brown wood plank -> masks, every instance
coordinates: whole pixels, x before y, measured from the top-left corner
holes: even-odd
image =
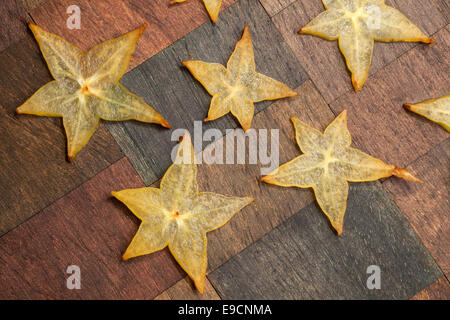
[[[23,5],[23,6],[27,12],[29,12],[34,9],[38,7],[47,1],[48,0],[21,0]]]
[[[163,115],[171,125],[173,129],[182,128],[193,132],[195,120],[201,122],[206,117],[211,101],[211,97],[201,84],[180,64],[184,60],[193,59],[226,64],[238,40],[241,38],[245,23],[249,25],[255,54],[256,70],[261,73],[285,83],[292,88],[296,88],[307,79],[306,74],[259,2],[252,0],[241,0],[222,13],[217,25],[206,23],[128,73],[122,78],[121,82],[144,99]],[[146,184],[150,185],[161,177],[171,163],[170,155],[173,147],[177,144],[177,137],[171,142],[172,131],[135,122],[107,123],[108,128]],[[202,122],[202,129],[218,128],[224,135],[226,130],[240,126],[230,113],[214,121]],[[270,105],[273,101],[264,101],[255,104],[255,114]],[[202,146],[198,144],[196,152],[201,151],[209,142],[204,142]]]
[[[154,254],[136,258],[126,262],[121,260],[121,256],[138,228],[138,219],[121,203],[110,196],[110,190],[142,187],[143,183],[127,160],[123,158],[72,192],[60,199],[31,219],[0,239],[0,299],[151,299],[182,278],[183,274],[167,249]],[[78,265],[81,271],[81,290],[69,290],[66,286],[66,270],[69,265]]]
[[[345,62],[338,48],[337,41],[328,41],[314,36],[297,34],[298,30],[324,10],[321,0],[298,0],[273,18],[273,20],[294,52],[301,64],[304,68],[328,103],[336,99],[344,93],[352,90],[350,75],[346,67]],[[429,0],[420,1],[408,0],[396,0],[386,2],[401,11],[426,33],[432,35],[446,25],[449,21],[443,16],[444,8],[438,7],[439,3]],[[425,52],[430,51],[429,46],[412,43],[386,43],[376,42],[370,74],[371,76],[412,48],[418,46]],[[367,85],[373,81],[370,76],[363,92],[367,90]]]
[[[198,292],[190,279],[186,277],[179,281],[175,284],[156,297],[155,300],[220,300],[220,298],[215,290],[212,286],[208,279],[206,279],[205,286],[203,295]]]
[[[49,120],[41,117],[25,116],[11,116],[0,106],[0,165],[0,236],[29,218],[36,213],[122,157],[120,149],[105,128],[101,125],[86,147],[73,163],[67,163],[66,158],[66,139],[62,129],[57,127]]]
[[[448,277],[450,274],[450,253],[447,246],[450,242],[450,229],[448,216],[450,211],[450,204],[448,194],[450,187],[450,138],[443,128],[441,134],[448,137],[445,141],[437,145],[427,153],[409,165],[407,169],[421,178],[425,182],[422,184],[411,184],[400,181],[387,180],[382,184],[389,192],[423,242],[429,250],[440,267]]]
[[[294,188],[282,188],[260,182],[261,172],[260,173],[261,164],[235,164],[231,165],[219,164],[208,165],[204,163],[198,166],[198,179],[201,190],[239,196],[251,196],[255,198],[254,202],[239,212],[224,226],[208,234],[208,248],[209,270],[213,270],[288,218],[313,201],[313,194],[311,190],[305,189],[301,190]],[[334,116],[313,85],[309,80],[297,89],[298,96],[288,100],[279,100],[255,116],[253,127],[257,129],[279,129],[279,146],[280,164],[292,159],[300,153],[294,137],[294,130],[289,118],[294,115],[320,130],[324,130]]]
[[[441,278],[411,298],[413,300],[450,300],[450,284],[446,277],[441,277]]]
[[[402,104],[419,102],[429,98],[442,96],[450,92],[450,58],[448,54],[450,46],[450,26],[438,32],[435,36],[436,42],[433,47],[416,47],[373,76],[367,84],[363,92],[359,93],[349,92],[329,105],[336,114],[347,108],[349,116],[349,128],[356,146],[361,149],[390,163],[404,167],[448,137],[441,127],[423,118],[411,114],[403,109]]]
[[[442,273],[399,209],[390,198],[379,182],[350,184],[343,236],[337,236],[330,230],[329,223],[318,205],[314,203],[303,209],[281,225],[212,272],[208,278],[223,300],[230,299],[407,299],[441,277]],[[368,275],[367,268],[372,265],[380,267],[380,289],[369,289],[366,283],[373,270]]]
[[[283,9],[287,7],[291,4],[297,0],[259,0],[264,7],[265,9],[271,17],[282,11]]]
[[[0,21],[2,21],[2,26],[0,29],[0,51],[4,50],[10,45],[16,42],[25,36],[27,32],[27,23],[30,19],[27,13],[20,0],[8,0],[6,1],[2,1],[0,13]]]
[[[169,5],[169,1],[161,0],[156,1],[140,0],[118,0],[114,1],[100,0],[49,0],[41,6],[32,11],[31,15],[36,23],[45,29],[61,36],[83,49],[87,50],[99,42],[119,36],[144,23],[148,23],[148,28],[141,37],[129,68],[133,68],[205,22],[210,20],[202,2],[198,1],[191,1],[178,5]],[[70,30],[66,25],[68,15],[65,10],[71,5],[78,5],[81,10],[81,30]],[[237,0],[223,0],[222,11],[233,3]]]

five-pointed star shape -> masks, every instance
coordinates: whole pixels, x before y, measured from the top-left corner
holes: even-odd
[[[221,5],[222,4],[222,0],[203,0],[204,4],[211,19],[214,23],[217,23]],[[169,4],[181,3],[187,1],[185,0],[171,0]]]
[[[152,253],[168,246],[173,256],[194,282],[197,289],[203,293],[207,263],[207,244],[206,233],[222,226],[237,212],[253,201],[253,198],[245,197],[231,197],[208,192],[199,192],[197,182],[197,169],[194,160],[194,152],[189,135],[186,132],[178,149],[176,159],[161,180],[160,189],[150,187],[112,192],[112,195],[125,204],[142,222],[137,233],[123,256],[124,260],[138,256]]]
[[[428,38],[423,32],[398,10],[385,4],[385,0],[322,0],[326,10],[320,14],[298,32],[321,37],[328,40],[338,40],[340,49],[346,60],[347,66],[352,74],[352,81],[355,91],[361,90],[367,78],[371,63],[373,52],[374,40],[383,42],[406,41],[419,41],[425,43],[433,43],[432,39]]]
[[[291,118],[295,128],[297,143],[304,154],[284,164],[270,174],[262,178],[264,182],[287,187],[294,186],[302,188],[313,188],[318,204],[329,219],[332,225],[339,235],[342,234],[344,217],[348,192],[348,181],[353,182],[373,181],[394,175],[412,181],[421,182],[407,171],[385,163],[351,147],[351,137],[347,127],[347,114],[344,110],[326,129],[323,134],[317,130],[310,127],[295,117]]]
[[[144,122],[158,123],[165,127],[171,128],[162,116],[140,98],[126,89],[119,80],[126,71],[136,44],[146,25],[140,27],[117,38],[98,44],[86,53],[63,39],[42,29],[34,24],[29,25],[39,45],[54,80],[43,86],[21,106],[17,108],[16,112],[43,116],[62,117],[67,138],[68,150],[68,158],[71,162],[80,150],[85,146],[97,128],[100,120],[119,121],[132,119]]]
[[[245,26],[242,38],[237,44],[227,64],[227,68],[220,64],[216,63],[208,63],[200,61],[192,60],[183,61],[184,66],[186,66],[196,79],[202,84],[212,97],[208,116],[205,121],[215,120],[230,112],[236,117],[244,130],[245,132],[250,128],[254,113],[254,102],[266,100],[273,100],[286,97],[292,97],[298,94],[282,83],[266,76],[255,71],[255,66],[254,55],[251,38],[248,26]]]
[[[409,110],[425,117],[432,121],[437,123],[443,127],[450,133],[450,94],[439,98],[427,100],[420,103],[414,104],[405,104],[404,107]]]

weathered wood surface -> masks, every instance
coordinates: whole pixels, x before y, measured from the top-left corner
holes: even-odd
[[[2,21],[2,25],[0,28],[0,52],[6,48],[16,42],[20,39],[25,36],[27,32],[26,27],[27,23],[30,19],[27,13],[20,0],[11,0],[7,1],[2,1],[1,5],[0,16],[0,21]]]
[[[363,92],[357,94],[349,92],[329,105],[337,115],[343,109],[348,109],[349,119],[349,129],[356,146],[369,153],[397,166],[406,166],[449,136],[441,127],[422,117],[416,116],[406,111],[402,107],[404,103],[416,103],[432,97],[440,97],[450,92],[450,57],[448,53],[450,46],[450,26],[438,32],[435,36],[436,42],[433,47],[417,47],[408,52],[376,74],[368,82]]]
[[[282,11],[283,9],[287,7],[291,4],[297,0],[259,0],[264,7],[265,9],[271,17]]]
[[[121,256],[138,228],[138,219],[121,203],[109,195],[111,190],[142,187],[143,183],[127,160],[123,158],[81,186],[47,208],[22,225],[0,238],[0,299],[152,299],[182,278],[184,274],[166,249],[154,254],[136,258],[129,261],[122,261]],[[66,286],[66,270],[69,265],[78,265],[81,270],[81,290],[69,290]]]
[[[441,277],[441,278],[411,298],[413,300],[450,300],[450,284],[446,277]]]
[[[220,298],[217,294],[215,290],[207,278],[205,284],[204,293],[202,294],[198,293],[198,292],[190,279],[186,277],[179,281],[175,284],[156,297],[155,300],[220,300]]]
[[[44,4],[47,0],[21,0],[23,6],[27,12],[29,12],[34,9]]]
[[[187,35],[124,76],[121,82],[144,99],[164,115],[174,129],[183,128],[192,132],[195,121],[203,121],[207,114],[210,105],[211,97],[202,86],[181,64],[182,60],[193,59],[226,64],[237,42],[241,37],[245,23],[249,25],[255,51],[256,69],[259,72],[283,82],[294,89],[306,80],[305,74],[265,11],[258,1],[250,0],[241,0],[222,13],[217,26],[206,23]],[[161,177],[171,163],[170,154],[178,139],[171,142],[172,131],[165,129],[134,122],[108,123],[107,127],[148,186]],[[202,124],[204,129],[217,128],[223,132],[236,127],[237,123],[230,113],[220,119]],[[272,104],[271,100],[255,104],[255,114]]]
[[[449,217],[450,207],[449,193],[450,187],[450,138],[443,128],[441,134],[449,137],[444,141],[437,145],[431,150],[423,156],[416,160],[407,167],[407,170],[412,171],[425,182],[422,184],[411,184],[400,181],[387,180],[383,184],[409,221],[412,226],[432,255],[446,276],[450,276],[450,254],[449,250],[450,236],[450,221]]]
[[[226,225],[208,234],[208,248],[209,270],[213,270],[257,240],[272,229],[309,204],[313,201],[313,193],[311,189],[282,188],[260,182],[262,167],[268,168],[270,165],[262,165],[258,160],[258,164],[237,164],[229,165],[204,163],[198,166],[198,180],[201,190],[239,196],[251,196],[255,198],[254,202],[236,214]],[[268,149],[270,153],[270,129],[279,130],[279,160],[280,164],[284,163],[301,154],[295,141],[293,125],[289,119],[293,114],[319,130],[324,130],[334,116],[311,82],[307,81],[297,89],[298,95],[291,99],[277,101],[254,118],[253,129],[267,129],[269,137],[268,142]],[[224,152],[229,152],[235,149],[227,149],[225,142]],[[204,153],[208,153],[211,144]],[[247,157],[249,148],[247,144]]]
[[[142,0],[49,0],[48,2],[32,11],[31,15],[35,22],[45,29],[61,36],[86,51],[99,42],[113,38],[131,30],[144,23],[148,23],[148,27],[141,37],[129,68],[130,70],[210,19],[201,1],[191,1],[178,5],[169,5],[169,0],[160,0],[156,1]],[[76,5],[80,7],[81,13],[81,29],[70,30],[66,24],[69,15],[65,12],[70,5]],[[222,11],[233,3],[237,0],[223,0]]]
[[[436,280],[442,273],[398,208],[378,182],[351,184],[346,215],[343,235],[339,237],[332,232],[324,215],[315,202],[299,212],[280,226],[211,273],[208,278],[223,299],[362,299],[372,298],[407,299]],[[366,272],[369,265],[378,265],[381,271],[381,290],[369,290],[365,284],[369,276]]]
[[[334,100],[348,91],[352,91],[351,78],[338,47],[337,41],[328,41],[314,36],[297,34],[298,30],[324,10],[321,0],[298,0],[274,17],[273,20],[294,52],[299,61],[304,68],[328,103]],[[386,1],[408,17],[428,35],[432,35],[445,26],[448,22],[443,13],[448,9],[443,3],[430,0],[419,1],[409,0]],[[376,42],[370,74],[372,75],[392,62],[413,47],[418,46],[425,51],[430,50],[429,45],[420,45],[416,43],[386,43]],[[367,92],[367,87],[373,80],[370,76],[363,90]]]

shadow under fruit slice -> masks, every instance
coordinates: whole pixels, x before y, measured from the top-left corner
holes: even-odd
[[[440,125],[450,132],[450,94],[439,98],[427,100],[420,103],[414,104],[405,104],[404,106],[406,109],[425,117],[430,120]]]
[[[259,102],[265,100],[273,100],[288,97],[292,97],[298,94],[283,83],[266,76],[255,71],[254,53],[250,34],[248,26],[245,26],[242,38],[236,45],[235,49],[228,62],[226,69],[223,65],[216,63],[210,63],[194,60],[183,61],[183,65],[186,66],[191,73],[205,88],[212,97],[208,116],[205,121],[215,120],[230,112],[237,118],[244,131],[250,129],[254,113],[254,102]]]
[[[244,197],[230,197],[208,192],[199,192],[197,182],[197,170],[194,153],[189,134],[186,133],[179,145],[175,162],[169,168],[161,180],[160,188],[149,187],[136,189],[129,189],[110,193],[126,205],[142,222],[137,233],[123,256],[124,260],[158,251],[168,246],[170,251],[176,260],[194,282],[199,292],[203,293],[207,266],[207,244],[206,233],[222,226],[237,212],[252,202],[254,198]]]
[[[203,2],[208,13],[211,19],[214,23],[217,23],[221,5],[222,4],[222,0],[203,0]],[[170,3],[171,4],[181,3],[187,1],[185,0],[171,0]]]
[[[368,76],[373,54],[374,41],[390,42],[401,41],[433,43],[433,40],[428,37],[406,17],[398,10],[385,4],[385,0],[322,0],[326,9],[299,31],[299,33],[314,35],[329,40],[338,40],[340,50],[344,56],[348,68],[352,74],[352,83],[355,91],[361,91]]]
[[[67,138],[68,150],[68,158],[71,162],[80,150],[85,146],[97,128],[100,119],[111,121],[120,121],[133,119],[144,122],[160,124],[165,127],[170,128],[166,120],[142,99],[125,88],[119,81],[127,69],[131,56],[134,51],[136,44],[146,25],[140,27],[117,38],[100,43],[86,53],[58,36],[45,31],[39,27],[30,23],[30,27],[37,41],[54,80],[43,86],[21,106],[17,108],[16,112],[43,116],[62,117]]]
[[[394,175],[401,178],[417,182],[422,182],[405,170],[385,163],[361,151],[351,147],[351,137],[347,127],[347,114],[345,110],[325,129],[323,134],[317,130],[308,126],[295,117],[291,117],[296,133],[296,140],[303,154],[284,164],[270,174],[261,179],[265,182],[286,187],[294,186],[302,188],[313,188],[317,202],[330,221],[334,228],[340,236],[343,231],[343,223],[346,207],[348,192],[348,182],[360,182],[376,180]]]

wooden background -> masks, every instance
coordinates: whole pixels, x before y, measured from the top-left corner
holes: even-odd
[[[192,299],[274,298],[309,299],[331,298],[450,299],[449,205],[448,194],[450,182],[450,136],[441,127],[402,109],[402,103],[413,103],[450,93],[449,10],[446,0],[387,0],[389,4],[399,9],[436,41],[432,47],[415,43],[376,43],[372,68],[364,90],[356,95],[351,88],[350,77],[336,43],[305,35],[299,36],[296,31],[324,9],[321,0],[225,0],[217,26],[211,23],[201,2],[196,0],[169,7],[168,0],[5,0],[0,11],[2,24],[0,35],[0,299]],[[394,178],[370,183],[351,184],[343,236],[337,237],[314,200],[311,189],[281,188],[259,182],[261,165],[199,165],[200,190],[240,196],[251,195],[257,200],[241,211],[225,226],[208,234],[208,279],[205,294],[201,297],[167,250],[123,262],[121,256],[137,229],[139,222],[124,205],[109,196],[110,191],[157,184],[171,163],[170,153],[176,142],[170,140],[172,131],[132,121],[103,124],[71,165],[65,161],[66,145],[60,119],[18,115],[13,111],[51,78],[37,45],[26,25],[30,20],[86,50],[97,43],[120,35],[145,22],[149,25],[139,42],[130,69],[120,81],[157,109],[176,128],[193,129],[193,121],[205,119],[211,97],[180,64],[183,59],[197,59],[225,64],[246,24],[250,25],[258,71],[286,83],[299,93],[295,98],[257,104],[253,128],[280,129],[280,164],[299,154],[289,117],[295,115],[321,131],[342,110],[347,109],[354,146],[383,160],[406,168],[426,183],[416,184]],[[77,264],[81,269],[81,290],[66,289],[66,267]],[[382,290],[368,290],[366,269],[370,264],[381,267]],[[81,31],[66,28],[67,7],[73,3],[81,8]],[[203,124],[203,128],[229,129],[239,126],[230,114],[213,122]],[[210,147],[204,144],[198,152]]]

